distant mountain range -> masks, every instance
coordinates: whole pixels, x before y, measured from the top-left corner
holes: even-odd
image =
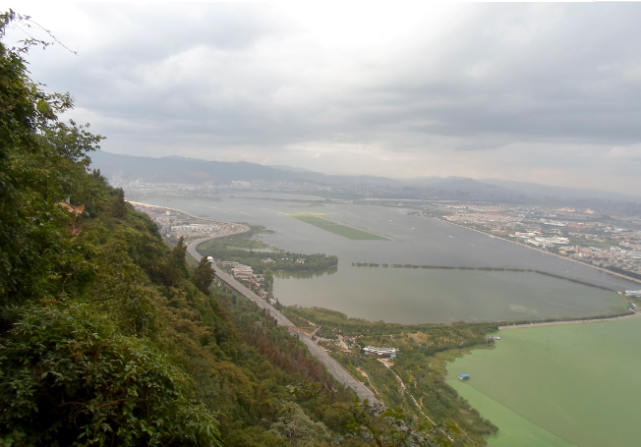
[[[351,184],[374,184],[379,185],[402,186],[402,182],[383,177],[365,176],[333,176],[300,169],[281,166],[273,167],[247,162],[225,162],[211,161],[175,156],[157,158],[132,156],[116,154],[103,151],[97,151],[91,155],[94,168],[100,169],[103,174],[110,178],[115,175],[127,180],[139,180],[152,183],[179,183],[194,184],[209,182],[224,184],[235,180],[250,181],[309,183],[328,185]]]
[[[291,172],[296,172],[300,173],[305,172],[314,172],[303,168],[287,166],[288,165],[271,165],[268,167],[270,167],[281,170]]]
[[[111,179],[115,177],[127,181],[139,180],[148,183],[172,183],[199,184],[210,182],[216,184],[228,184],[233,181],[265,182],[270,183],[315,184],[339,189],[359,191],[370,196],[380,197],[467,200],[500,203],[540,204],[545,203],[587,207],[592,206],[620,209],[622,203],[641,205],[641,197],[630,196],[595,190],[550,186],[532,183],[492,179],[477,180],[463,177],[430,177],[399,180],[382,177],[329,175],[283,165],[267,166],[246,162],[227,162],[209,161],[175,156],[158,158],[123,155],[100,151],[91,154],[94,168],[100,169],[105,176]],[[612,202],[620,203],[613,207]]]

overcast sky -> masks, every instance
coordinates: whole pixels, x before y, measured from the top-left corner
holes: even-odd
[[[106,151],[147,156],[178,155],[220,161],[250,161],[262,164],[287,164],[331,174],[366,174],[402,178],[438,175],[506,179],[601,189],[641,195],[641,4],[473,4],[410,6],[395,2],[386,7],[363,3],[337,7],[250,5],[154,5],[92,4],[13,7],[17,12],[30,15],[78,55],[74,55],[59,46],[30,53],[32,76],[53,91],[70,91],[77,107],[68,116],[92,124],[94,131],[109,137],[102,146]],[[10,30],[11,39],[24,37],[24,28]]]

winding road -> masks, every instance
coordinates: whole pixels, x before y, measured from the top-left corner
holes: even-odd
[[[267,310],[270,315],[276,319],[278,325],[285,326],[291,334],[296,336],[301,341],[306,344],[311,354],[321,362],[326,367],[328,371],[337,381],[354,390],[359,398],[363,401],[367,399],[371,405],[384,405],[375,396],[373,392],[361,382],[355,378],[343,367],[318,345],[304,332],[293,328],[295,325],[273,306],[261,298],[221,269],[216,269],[216,276],[249,300],[253,302],[260,308]],[[196,239],[187,243],[187,250],[197,261],[203,256],[196,250],[199,245],[209,240],[221,237],[231,236],[231,234],[212,236]]]

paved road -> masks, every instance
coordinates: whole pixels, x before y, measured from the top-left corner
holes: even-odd
[[[278,325],[286,326],[291,334],[297,336],[302,342],[306,344],[311,354],[319,360],[327,369],[330,374],[339,382],[353,389],[361,400],[369,399],[370,404],[375,405],[383,405],[375,396],[374,393],[361,382],[356,379],[325,351],[321,348],[303,332],[291,328],[294,324],[275,308],[270,304],[256,295],[249,289],[221,269],[216,269],[216,276],[259,307],[268,311],[271,316],[276,319]],[[215,237],[206,237],[191,241],[187,245],[187,250],[194,258],[198,260],[202,257],[197,250],[197,246],[206,241]]]

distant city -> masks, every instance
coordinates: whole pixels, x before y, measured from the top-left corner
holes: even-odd
[[[570,208],[557,209],[531,206],[509,206],[435,205],[425,207],[428,215],[435,215],[441,212],[442,218],[450,222],[529,245],[618,273],[641,279],[641,222],[640,218],[607,216],[589,209],[581,210]]]

